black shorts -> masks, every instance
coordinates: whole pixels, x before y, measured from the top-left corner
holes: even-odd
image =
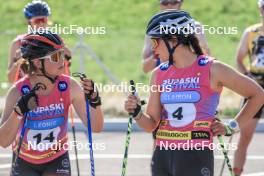
[[[167,150],[161,149],[158,147],[156,147],[155,151],[154,151],[151,164],[152,176],[213,176],[214,174],[214,158],[213,151],[208,149],[202,150]]]
[[[17,163],[12,165],[11,172],[10,176],[69,176],[71,175],[71,171],[69,155],[67,151],[66,153],[59,157],[47,163],[41,164],[33,164],[26,161],[20,158],[17,159]],[[13,160],[12,164],[14,162],[15,154],[13,154]]]
[[[263,112],[264,114],[264,104],[255,115],[254,118],[260,119],[262,115]],[[243,106],[247,101],[247,99],[244,99]],[[264,85],[262,85],[261,86],[264,90]]]

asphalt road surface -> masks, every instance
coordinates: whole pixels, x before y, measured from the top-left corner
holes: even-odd
[[[94,150],[95,164],[96,176],[116,176],[121,175],[121,170],[125,139],[126,132],[104,132],[100,134],[94,134],[94,144],[95,152]],[[143,132],[132,132],[130,145],[129,148],[129,155],[127,171],[127,176],[150,176],[150,166],[153,143],[151,134]],[[249,148],[248,155],[248,159],[245,168],[244,176],[264,176],[264,133],[256,133]],[[9,176],[11,158],[11,148],[6,149],[0,148],[0,176]],[[86,176],[90,175],[90,171],[89,148],[80,149],[78,155],[80,166],[80,172],[82,176]],[[219,176],[220,170],[223,160],[223,156],[221,151],[215,150],[215,176]],[[85,132],[77,132],[77,140],[80,146],[85,146],[87,139]],[[74,176],[77,175],[74,152],[73,148],[70,153],[72,172]],[[238,139],[238,134],[233,139],[233,143],[236,144]],[[224,172],[223,176],[228,176],[227,167]],[[233,158],[233,151],[230,151],[230,157]],[[72,134],[69,133],[70,140],[72,140]],[[224,138],[227,142],[228,139]]]

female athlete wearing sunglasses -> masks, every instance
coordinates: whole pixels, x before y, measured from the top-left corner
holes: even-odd
[[[22,56],[27,62],[27,66],[26,71],[28,74],[17,82],[10,89],[6,98],[5,108],[2,115],[2,120],[0,124],[0,146],[7,147],[12,143],[14,153],[11,176],[39,176],[62,175],[71,175],[70,164],[67,143],[67,136],[68,114],[69,106],[72,104],[81,120],[86,126],[87,120],[84,93],[80,85],[72,78],[63,74],[64,68],[64,46],[63,42],[59,36],[48,31],[26,35],[21,41],[21,48]],[[98,92],[94,90],[93,81],[89,79],[84,79],[81,84],[89,98],[91,118],[91,124],[93,132],[101,132],[103,125],[103,114],[100,107],[101,101]],[[43,85],[41,89],[37,90],[33,89],[39,84]],[[23,136],[21,140],[19,136]]]
[[[153,70],[153,69],[161,64],[161,61],[159,57],[153,53],[151,41],[149,36],[146,36],[145,38],[145,42],[143,48],[142,56],[143,62],[143,70],[146,74],[147,73]],[[159,0],[160,6],[160,10],[162,11],[171,9],[172,10],[180,10],[184,1],[182,0]],[[201,33],[200,34],[196,34],[197,39],[198,38],[200,46],[204,51],[205,54],[210,55],[210,50],[205,36],[203,32],[202,34],[201,28],[202,30],[202,25],[198,22],[196,20],[195,24],[197,28],[197,31]],[[154,129],[152,136],[155,141],[156,135],[156,133],[158,129],[156,129],[155,131]]]
[[[24,9],[23,11],[28,23],[33,29],[38,29],[41,27],[47,27],[48,23],[48,17],[51,13],[50,8],[46,2],[38,0],[33,0],[32,2],[27,4]],[[13,41],[11,45],[8,63],[8,81],[12,83],[23,77],[25,73],[24,72],[24,68],[27,65],[23,64],[23,60],[21,57],[20,44],[21,46],[21,39],[27,34],[21,34],[23,35],[18,35]],[[70,63],[71,55],[71,54],[69,50],[65,47],[65,57]]]
[[[248,121],[264,103],[264,93],[260,86],[250,79],[235,71],[228,66],[204,54],[194,33],[194,21],[188,13],[183,11],[169,10],[157,14],[152,18],[148,24],[146,33],[153,41],[152,47],[153,53],[159,57],[163,63],[152,72],[151,84],[152,88],[145,114],[142,112],[139,98],[131,94],[125,104],[125,110],[132,114],[138,125],[148,132],[151,132],[158,127],[155,142],[156,146],[151,163],[153,176],[214,176],[213,140],[213,136],[218,135],[231,135],[245,125]],[[216,121],[216,110],[223,87],[226,87],[249,99],[247,103],[230,124],[226,124]]]

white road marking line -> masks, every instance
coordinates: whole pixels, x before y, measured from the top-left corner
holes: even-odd
[[[249,155],[248,154],[247,159],[252,160],[264,160],[264,156],[262,155]],[[224,159],[224,156],[222,155],[215,155],[214,158],[217,159]],[[232,156],[230,155],[228,155],[230,159],[233,159],[234,158],[232,154]]]
[[[12,157],[12,154],[0,154],[0,158],[8,158]]]
[[[0,164],[0,169],[4,169],[12,167],[11,166],[11,164]]]

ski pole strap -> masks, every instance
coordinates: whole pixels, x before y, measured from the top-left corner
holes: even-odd
[[[23,115],[31,110],[32,110],[38,106],[38,98],[36,94],[36,91],[40,89],[46,90],[46,86],[42,83],[37,83],[33,88],[33,89],[26,94],[21,96],[18,100],[16,104],[13,109],[18,115],[23,116]]]
[[[92,95],[95,91],[96,87],[95,88],[94,83],[95,82],[91,81],[93,89],[94,90],[89,91],[89,93],[85,93],[85,99],[88,99],[89,100],[89,104],[94,108],[96,108],[96,107],[101,105],[102,104],[101,101],[101,96],[100,98],[99,93],[100,92],[96,91],[97,92],[96,97],[93,98],[91,97]],[[76,72],[72,74],[74,77],[78,77],[82,80],[84,80],[85,77],[86,79],[86,75],[83,73]]]
[[[232,123],[226,123],[224,124],[225,130],[225,135],[223,136],[228,136],[228,137],[232,136],[235,132],[234,128],[233,130],[230,124]],[[220,122],[222,121],[218,118],[215,119],[219,122]],[[235,122],[237,123],[236,120]]]
[[[147,103],[143,100],[141,100],[140,104],[137,104],[137,106],[134,111],[133,113],[130,113],[128,114],[134,118],[138,116],[138,115],[141,111],[141,107]],[[133,80],[130,80],[130,85],[132,90],[131,91],[131,92],[134,96],[136,93],[136,89],[135,84]]]

